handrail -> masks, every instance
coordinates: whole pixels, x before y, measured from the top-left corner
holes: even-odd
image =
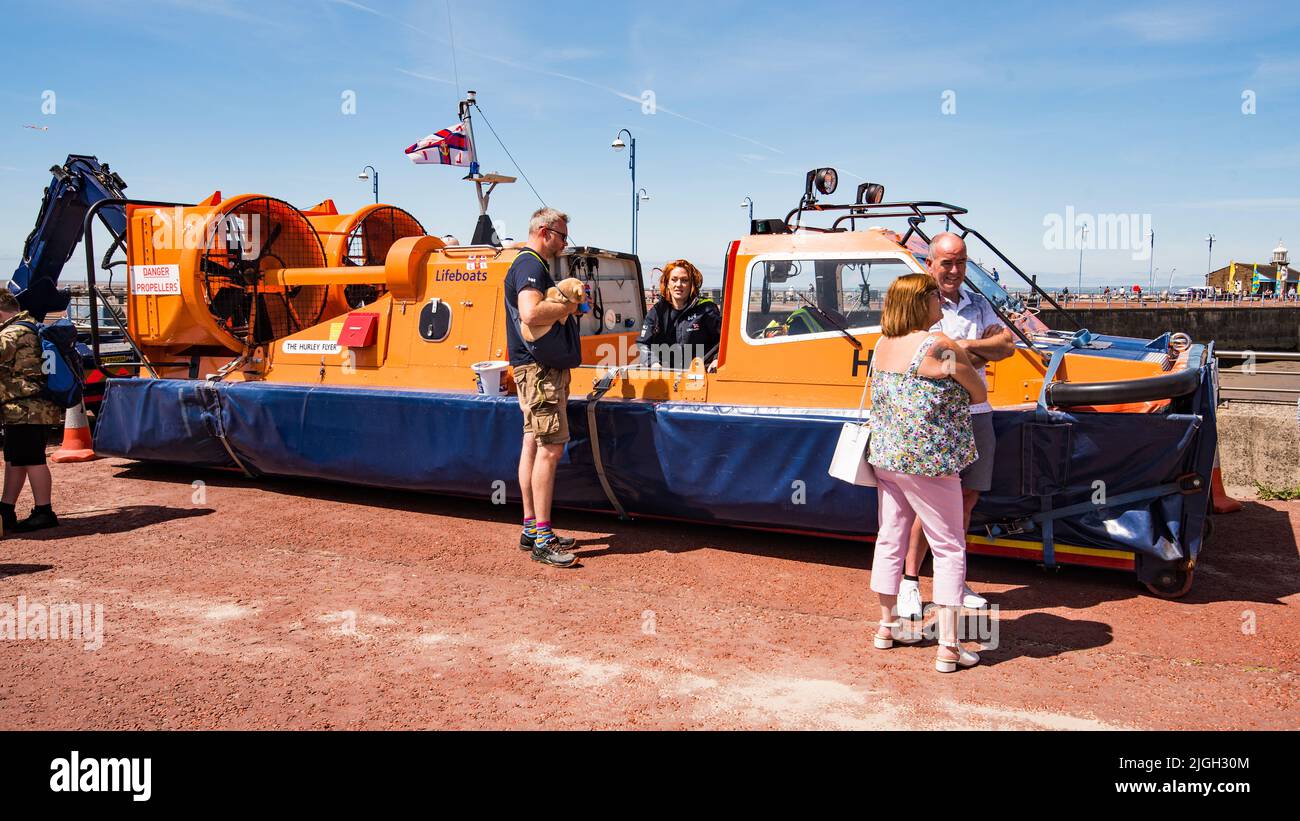
[[[967,227],[956,218],[952,218],[951,222],[962,230],[961,238],[973,234],[991,250],[1037,293],[1074,324],[1076,328],[1082,330],[1083,326],[1072,314],[1061,306],[1044,290],[1038,285],[1036,281],[1025,274],[1016,265],[979,231]]]
[[[938,201],[902,201],[902,202],[867,204],[806,204],[802,203],[787,214],[785,221],[787,228],[791,227],[791,218],[806,211],[814,213],[836,211],[849,211],[853,213],[839,217],[832,226],[832,231],[843,219],[860,218],[874,216],[879,218],[916,216],[950,216],[968,213],[966,209],[951,204]],[[897,213],[887,213],[888,209],[904,209]],[[922,211],[927,208],[934,210]]]
[[[95,276],[93,229],[92,221],[100,209],[106,206],[136,205],[158,207],[194,207],[194,203],[183,203],[122,198],[108,198],[95,203],[87,210],[83,222],[83,233],[86,261],[86,272],[90,313],[91,335],[91,345],[95,368],[108,377],[113,376],[100,364],[98,309]],[[131,340],[132,346],[140,356],[142,362],[134,363],[118,363],[119,367],[123,365],[141,365],[150,369],[150,373],[155,373]],[[129,333],[123,334],[129,339]]]
[[[1039,354],[1045,364],[1049,361],[1049,356],[1039,349],[1023,330],[1005,314],[1001,308],[985,294],[978,287],[972,280],[966,278],[966,284],[973,289],[986,300],[1006,326],[1032,351]],[[914,232],[920,236],[928,245],[931,241],[930,237],[919,227],[919,223],[924,220],[924,216],[910,218],[909,223],[912,227],[909,231],[909,235]]]
[[[118,315],[117,311],[108,300],[104,298],[104,303],[112,316],[115,323],[122,334],[124,339],[134,352],[140,364],[147,368],[153,377],[157,378],[158,374],[153,365],[146,360],[141,350],[131,336],[126,326],[124,318]],[[94,358],[96,368],[108,376],[107,370],[100,365],[96,344]],[[97,344],[98,334],[92,326],[92,336]],[[99,287],[91,285],[89,289],[99,295]],[[120,362],[117,367],[123,367]]]
[[[956,217],[970,213],[966,208],[939,201],[901,201],[892,203],[823,205],[802,203],[787,214],[785,221],[787,228],[791,228],[791,219],[806,212],[811,213],[835,211],[850,211],[834,219],[830,230],[837,230],[842,222],[847,220],[855,227],[857,219],[869,217],[884,218],[907,218],[910,227],[900,243],[905,245],[908,238],[915,232],[929,241],[928,237],[918,226],[928,216],[940,216],[946,218],[961,231],[962,238],[972,234],[991,250],[1043,299],[1075,325],[1077,329],[1083,329],[1083,325],[1075,316],[1065,309],[978,230],[966,226]]]

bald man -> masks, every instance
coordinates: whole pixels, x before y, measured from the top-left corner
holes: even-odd
[[[989,302],[972,290],[963,288],[968,252],[963,239],[956,234],[945,232],[933,237],[926,262],[927,271],[938,283],[942,299],[942,319],[930,330],[943,332],[965,351],[983,379],[985,363],[1009,358],[1015,352],[1015,338]],[[968,530],[972,511],[981,493],[991,487],[996,442],[992,424],[991,404],[985,402],[970,406],[978,458],[961,473],[963,499],[964,529]],[[920,618],[923,612],[918,583],[918,573],[928,547],[918,518],[912,532],[897,604],[900,618]],[[989,602],[965,586],[963,606],[980,610]]]

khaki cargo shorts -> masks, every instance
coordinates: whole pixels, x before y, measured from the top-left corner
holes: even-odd
[[[553,445],[566,443],[569,439],[567,408],[570,380],[570,371],[566,369],[546,368],[534,363],[511,367],[524,420],[523,433],[532,433],[539,444]]]

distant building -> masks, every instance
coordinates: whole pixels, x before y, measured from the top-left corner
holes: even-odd
[[[1278,247],[1273,250],[1271,263],[1256,263],[1234,262],[1207,275],[1206,285],[1227,293],[1258,294],[1295,294],[1300,287],[1300,271],[1289,266],[1289,255],[1284,245],[1280,241]]]

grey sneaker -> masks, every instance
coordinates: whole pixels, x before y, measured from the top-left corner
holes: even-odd
[[[527,534],[521,532],[520,539],[520,550],[532,550],[534,539]],[[555,534],[560,548],[567,548],[572,547],[575,543],[575,539],[571,537]]]
[[[575,564],[578,558],[574,553],[561,552],[557,539],[535,539],[531,552],[531,559],[555,567],[566,568]]]

